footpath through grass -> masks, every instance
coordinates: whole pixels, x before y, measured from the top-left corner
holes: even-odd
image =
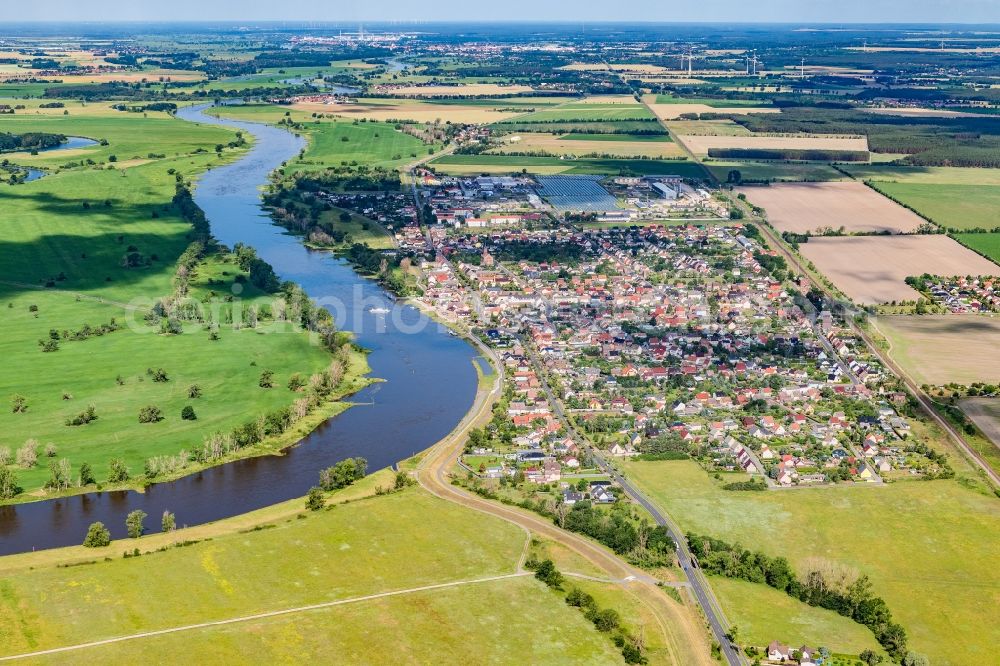
[[[96,563],[65,568],[40,567],[8,573],[0,582],[0,654],[11,654],[184,625],[445,582],[469,580],[514,572],[524,544],[524,532],[503,520],[473,513],[413,488],[398,493],[361,500],[265,525],[263,529],[234,533],[133,558],[101,561],[101,550],[94,551]],[[59,656],[59,662],[92,663],[102,657],[117,661],[165,650],[176,658],[188,656],[222,662],[312,657],[377,663],[390,658],[421,662],[433,656],[449,655],[476,663],[504,661],[514,656],[546,664],[560,661],[620,663],[615,646],[541,583],[528,577],[402,596],[120,644]]]
[[[1000,575],[996,567],[996,536],[1000,531],[1000,501],[993,495],[964,488],[958,480],[896,483],[882,488],[853,486],[772,492],[726,492],[693,462],[631,462],[624,465],[630,477],[686,531],[709,535],[775,556],[785,556],[800,573],[817,566],[842,566],[871,577],[874,592],[885,599],[895,618],[907,630],[911,650],[928,655],[934,664],[954,665],[991,662],[1000,634],[1000,625],[986,621],[1000,604]],[[801,642],[789,618],[782,640]],[[738,616],[730,619],[743,626]]]

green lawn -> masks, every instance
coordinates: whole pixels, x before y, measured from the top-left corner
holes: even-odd
[[[995,262],[1000,263],[1000,233],[973,234],[967,233],[954,234],[954,236],[958,241],[976,251],[988,257]]]
[[[996,565],[996,536],[1000,531],[1000,501],[995,496],[964,488],[959,481],[903,482],[883,487],[843,487],[760,493],[725,491],[693,462],[626,462],[627,473],[656,503],[665,508],[684,530],[706,534],[789,559],[800,572],[815,564],[834,563],[871,576],[874,591],[886,600],[895,617],[908,631],[911,649],[927,654],[934,664],[990,663],[1000,636],[1000,625],[983,620],[993,615],[1000,601],[1000,577]]]
[[[833,611],[811,606],[765,585],[712,575],[709,579],[711,587],[721,604],[729,621],[738,627],[739,644],[762,648],[774,640],[796,646],[807,645],[814,648],[822,645],[835,653],[856,655],[867,649],[881,652],[879,645],[868,629]]]
[[[363,243],[374,249],[391,249],[395,247],[394,241],[386,229],[377,222],[362,215],[338,208],[334,208],[321,214],[321,221],[332,225],[334,229],[340,230],[350,235],[350,239],[345,239],[345,245],[356,243]],[[351,216],[350,222],[341,221],[340,215],[344,212],[348,212]]]
[[[872,182],[876,189],[919,212],[942,227],[964,230],[977,228],[992,229],[1000,226],[1000,218],[995,214],[1000,206],[1000,187],[980,184],[936,184],[914,183]]]
[[[11,654],[173,626],[209,621],[426,585],[513,573],[525,542],[522,530],[497,518],[477,514],[413,488],[405,492],[343,504],[298,520],[287,520],[267,529],[224,535],[189,546],[69,568],[37,567],[0,578],[0,654]],[[460,654],[474,662],[498,662],[520,654],[528,660],[615,663],[619,658],[611,640],[595,631],[579,612],[531,577],[403,596],[134,643],[121,644],[72,655],[75,660],[92,662],[103,657],[116,661],[156,649],[178,656],[188,651],[200,661],[259,661],[266,655],[279,659],[337,655],[336,660],[391,660],[424,661],[432,655]]]

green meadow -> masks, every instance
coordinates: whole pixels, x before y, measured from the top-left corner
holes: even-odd
[[[82,463],[91,465],[97,482],[106,482],[110,459],[123,458],[133,477],[141,477],[144,460],[199,447],[207,434],[229,430],[266,412],[291,405],[299,396],[285,387],[292,373],[311,374],[327,368],[332,357],[303,331],[273,326],[236,328],[223,322],[215,341],[203,325],[192,324],[180,335],[162,335],[142,319],[157,300],[173,293],[177,259],[193,239],[192,229],[170,202],[175,190],[175,172],[189,179],[240,154],[231,148],[216,156],[215,145],[233,140],[232,131],[193,124],[161,114],[146,119],[140,114],[110,115],[108,109],[95,104],[92,116],[11,116],[0,118],[0,131],[53,131],[107,138],[110,145],[81,151],[117,151],[124,156],[164,150],[168,155],[131,166],[119,161],[115,168],[78,166],[54,171],[37,181],[14,186],[0,183],[0,200],[4,213],[4,233],[0,243],[0,351],[8,361],[0,379],[0,448],[16,450],[30,439],[55,446],[55,457],[42,457],[33,468],[14,468],[24,493],[17,500],[38,498],[50,474],[49,463],[65,458],[70,463],[74,480]],[[211,256],[197,267],[191,279],[191,297],[216,302],[223,312],[235,307],[225,301],[237,294],[242,308],[266,305],[272,298],[250,287],[242,270],[223,255]],[[338,393],[347,393],[361,385],[368,366],[357,356]],[[113,323],[118,330],[78,341],[65,334]],[[164,417],[160,422],[139,424],[138,411],[147,406],[159,407]],[[65,425],[93,405],[97,418],[86,425]],[[258,385],[263,370],[273,371],[275,389],[263,389]],[[154,382],[146,370],[164,369],[169,381]],[[16,394],[27,402],[27,411],[15,413],[11,405]],[[43,154],[38,156],[54,167],[71,158]],[[60,337],[57,350],[42,351],[41,342],[53,338]],[[190,399],[187,391],[192,384],[201,387],[201,397]],[[181,419],[181,410],[192,406],[196,419]],[[142,260],[127,267],[124,257],[137,254]],[[330,414],[346,406],[338,402],[322,409]],[[302,436],[307,421],[286,435]]]
[[[91,114],[90,107],[69,107],[70,115],[52,114],[0,115],[0,131],[13,133],[42,132],[84,137],[98,141],[105,139],[108,145],[95,145],[79,149],[41,152],[37,155],[22,153],[7,153],[3,157],[19,164],[51,168],[88,159],[98,163],[106,163],[113,154],[118,161],[161,159],[193,154],[198,151],[213,152],[218,144],[227,144],[235,139],[235,132],[227,128],[189,123],[160,112],[147,114],[112,111],[102,104],[95,104]]]
[[[815,566],[837,566],[870,576],[874,592],[885,599],[895,618],[908,632],[910,649],[929,656],[933,664],[954,665],[991,662],[1000,634],[1000,626],[988,621],[1000,602],[1000,575],[997,570],[994,538],[1000,528],[1000,501],[989,492],[964,488],[965,480],[899,482],[884,487],[852,486],[771,492],[728,492],[693,462],[626,462],[627,475],[674,518],[683,530],[717,537],[770,555],[786,557],[801,574]],[[774,611],[767,607],[761,611],[762,623]],[[782,641],[799,642],[794,636],[783,636]]]
[[[709,160],[704,162],[705,167],[720,181],[725,182],[730,171],[736,170],[740,172],[742,179],[760,181],[793,182],[844,180],[848,178],[829,165],[816,163],[776,163],[754,162],[737,162],[733,161],[721,162]]]
[[[811,606],[767,586],[746,581],[711,575],[709,582],[729,621],[738,628],[738,641],[740,645],[762,648],[774,640],[797,646],[826,647],[833,653],[856,655],[867,649],[882,652],[872,633],[866,628],[830,610]]]
[[[477,514],[413,488],[402,492],[343,503],[315,513],[305,513],[180,547],[145,553],[141,557],[103,561],[100,549],[93,553],[95,562],[71,567],[43,566],[8,571],[0,581],[0,654],[8,655],[183,625],[193,624],[430,585],[465,581],[514,573],[525,544],[524,531],[498,518]],[[620,663],[620,656],[608,637],[597,632],[582,614],[531,576],[407,594],[232,625],[197,630],[59,655],[60,662],[126,661],[152,651],[211,662],[319,659],[338,661],[426,661],[446,655],[471,663],[496,663],[514,658],[539,663],[573,662]],[[134,544],[143,551],[144,539]]]

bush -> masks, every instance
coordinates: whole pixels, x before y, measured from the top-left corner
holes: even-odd
[[[556,568],[552,560],[546,559],[539,564],[535,574],[536,579],[540,580],[550,587],[556,589],[560,589],[564,580],[563,576]]]
[[[109,530],[100,522],[95,522],[90,525],[84,541],[82,545],[85,547],[95,548],[96,547],[105,547],[109,545],[111,541]]]
[[[192,406],[188,405],[182,409],[181,414],[181,419],[192,421],[198,419]]]
[[[308,493],[306,503],[306,508],[312,511],[318,511],[325,507],[325,499],[321,488],[317,486],[313,486]]]
[[[150,405],[140,409],[138,419],[140,423],[153,423],[161,421],[163,418],[162,411],[158,407]]]

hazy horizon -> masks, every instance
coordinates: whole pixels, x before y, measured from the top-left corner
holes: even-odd
[[[286,22],[292,21],[410,23],[447,22],[551,22],[680,23],[811,24],[913,24],[967,25],[1000,23],[1000,4],[992,0],[843,0],[837,4],[803,2],[799,0],[767,0],[751,5],[739,0],[704,0],[700,3],[670,4],[657,0],[626,0],[614,3],[580,2],[569,8],[561,3],[541,3],[536,0],[510,0],[500,5],[479,5],[457,0],[442,0],[432,5],[416,5],[400,0],[373,0],[363,3],[330,4],[304,2],[282,7],[260,0],[176,0],[170,4],[143,5],[125,0],[92,0],[86,3],[67,0],[50,0],[46,3],[9,5],[0,8],[0,20],[11,22]]]

